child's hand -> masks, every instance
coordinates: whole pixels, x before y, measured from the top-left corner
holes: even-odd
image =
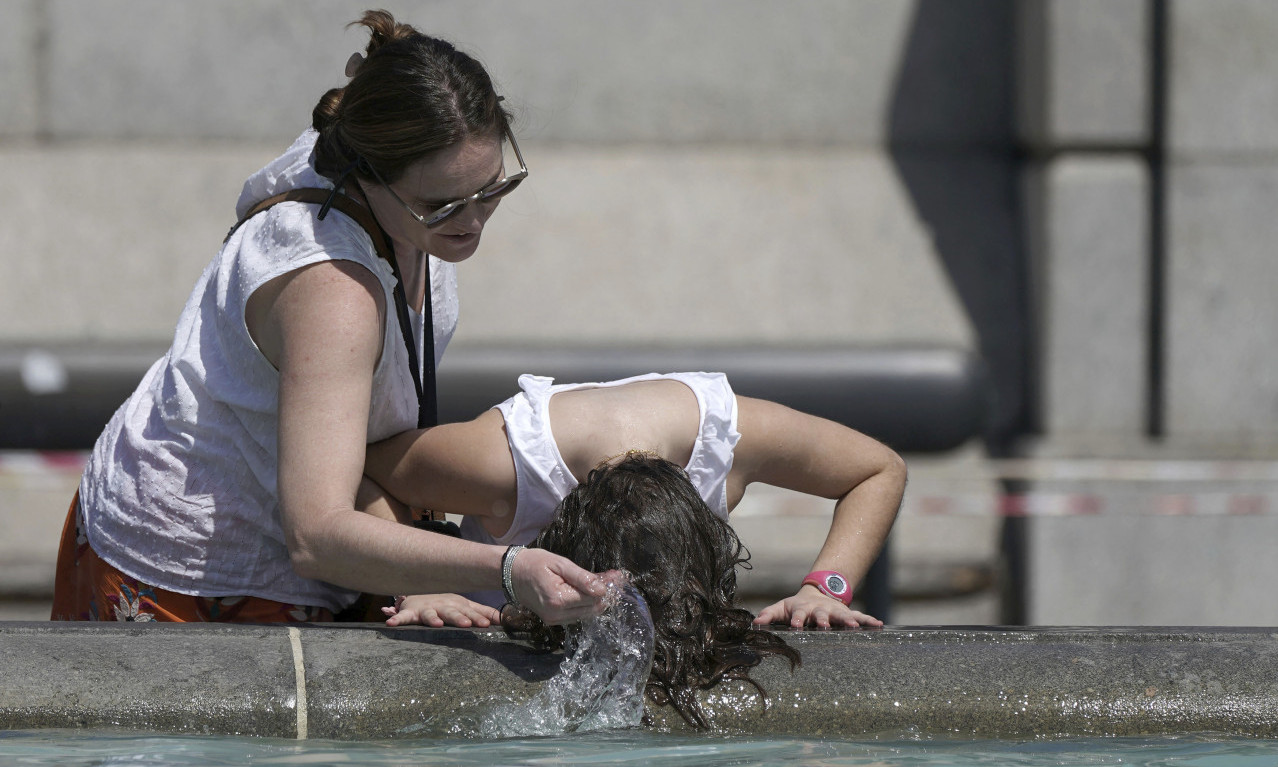
[[[809,586],[804,586],[795,596],[784,599],[763,609],[753,621],[754,625],[787,624],[794,628],[809,626],[824,628],[839,627],[857,628],[862,627],[882,627],[882,621],[853,609]]]
[[[435,627],[451,626],[484,628],[500,623],[500,612],[494,608],[474,602],[457,594],[437,594],[413,595],[397,599],[395,606],[381,609],[388,617],[386,624],[392,626],[419,624]]]

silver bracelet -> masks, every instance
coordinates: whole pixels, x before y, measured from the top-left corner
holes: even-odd
[[[508,547],[502,558],[502,587],[506,601],[517,607],[521,606],[514,592],[512,576],[513,570],[513,564],[516,554],[525,548],[523,545],[513,545]]]

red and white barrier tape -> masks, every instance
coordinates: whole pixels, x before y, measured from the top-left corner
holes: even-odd
[[[908,492],[902,506],[901,515],[924,516],[1015,517],[1110,516],[1229,516],[1274,514],[1278,509],[1278,489],[1267,493],[1259,492],[1193,491],[1172,493],[1131,491],[1108,493],[1035,492],[987,496],[969,495],[924,495],[911,497]]]
[[[1079,459],[1073,458],[1045,459],[1045,458],[990,460],[987,465],[991,478],[1001,480],[1048,481],[1179,482],[1278,482],[1278,460],[1264,460],[1146,459]]]
[[[1090,516],[1095,515],[1222,516],[1268,515],[1278,513],[1278,461],[1112,461],[1070,460],[1019,460],[992,462],[993,473],[982,478],[967,477],[950,480],[930,476],[908,489],[900,514],[915,516],[1020,517]],[[89,453],[77,451],[0,451],[0,479],[74,479],[82,472]],[[830,513],[830,503],[813,499],[814,503],[782,503],[778,506],[741,508],[743,515],[816,516]],[[999,493],[996,488],[999,479],[1050,485],[1017,493]],[[1061,485],[1088,482],[1088,491],[1060,489]],[[988,489],[973,489],[974,482]]]
[[[63,474],[67,473],[78,474],[83,471],[88,456],[88,452],[74,451],[0,451],[0,474]]]

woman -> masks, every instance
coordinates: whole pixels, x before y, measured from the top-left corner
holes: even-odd
[[[285,153],[246,181],[237,209],[241,219],[198,282],[181,316],[172,346],[111,420],[92,453],[62,539],[53,612],[54,619],[213,620],[328,620],[363,592],[386,593],[493,588],[501,584],[504,547],[467,542],[387,523],[354,510],[368,443],[431,421],[433,367],[450,339],[457,320],[455,265],[471,256],[498,201],[527,175],[491,80],[480,64],[444,41],[421,34],[382,11],[369,11],[359,22],[371,32],[365,56],[356,54],[347,65],[348,85],[326,92],[313,112],[313,125]],[[548,552],[530,552],[513,560],[511,576],[532,609],[551,624],[575,620],[601,610],[599,578]],[[503,162],[505,144],[510,143],[519,170]]]
[[[771,402],[735,395],[725,376],[714,372],[642,376],[605,383],[554,384],[550,379],[527,375],[520,378],[522,392],[472,421],[407,432],[369,448],[367,474],[380,488],[371,488],[365,506],[372,514],[407,520],[409,507],[468,515],[461,526],[464,538],[515,547],[528,544],[563,514],[565,503],[593,471],[632,451],[641,451],[677,466],[716,517],[725,522],[751,483],[759,482],[836,500],[831,528],[806,577],[796,577],[796,593],[760,611],[755,624],[786,623],[794,627],[877,626],[882,622],[851,608],[852,588],[863,578],[886,540],[904,493],[906,465],[892,449],[852,429]],[[388,622],[486,626],[499,620],[498,604],[522,601],[517,594],[470,594],[408,597]],[[590,554],[596,563],[621,554],[607,550]],[[389,497],[375,495],[381,487]]]

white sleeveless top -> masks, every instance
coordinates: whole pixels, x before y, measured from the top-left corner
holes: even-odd
[[[700,422],[695,444],[685,470],[699,494],[717,516],[728,520],[727,481],[738,439],[736,399],[724,373],[691,373],[649,374],[608,382],[555,385],[551,378],[525,374],[519,378],[520,393],[497,406],[503,415],[516,472],[518,499],[510,528],[502,537],[493,537],[474,516],[466,516],[461,525],[463,539],[504,546],[531,543],[552,520],[559,503],[579,484],[559,451],[550,426],[549,405],[551,396],[559,392],[585,388],[611,387],[639,381],[671,379],[682,382],[695,393],[699,406]],[[475,601],[499,607],[505,600],[501,591],[484,591],[464,595]]]
[[[253,292],[271,279],[317,262],[346,259],[362,265],[379,278],[388,312],[381,356],[374,374],[367,438],[370,443],[416,426],[418,405],[403,339],[394,313],[394,278],[389,264],[377,256],[370,237],[356,222],[334,209],[320,222],[316,205],[285,201],[247,221],[234,233],[199,279],[181,315],[170,351],[149,369],[135,393],[117,410],[91,453],[79,491],[90,546],[103,559],[129,576],[170,591],[201,596],[256,596],[287,603],[340,609],[352,603],[357,593],[323,582],[299,577],[291,567],[279,516],[277,484],[278,373],[252,342],[244,320],[246,304]],[[258,201],[293,188],[333,186],[309,165],[316,134],[308,130],[281,156],[246,181],[236,210],[240,216]],[[458,307],[455,266],[431,257],[429,263],[437,364],[457,326]],[[423,347],[422,316],[410,310],[419,349]]]
[[[688,386],[696,395],[700,412],[699,431],[690,459],[685,469],[698,492],[716,515],[728,520],[726,480],[732,464],[733,452],[738,439],[736,398],[722,373],[673,373],[669,374],[649,374],[608,382],[555,385],[551,378],[526,374],[519,377],[520,393],[497,406],[503,416],[516,471],[518,498],[512,523],[507,533],[498,538],[492,537],[474,517],[465,517],[462,526],[463,538],[499,545],[529,544],[549,524],[558,505],[578,484],[562,456],[554,439],[549,420],[549,400],[555,393],[586,388],[612,387],[639,381],[676,379]]]

